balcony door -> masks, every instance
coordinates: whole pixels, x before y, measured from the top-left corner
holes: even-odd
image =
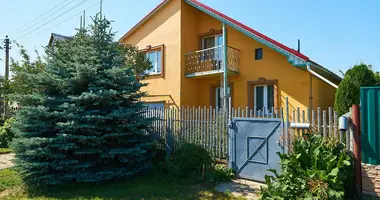
[[[209,36],[202,38],[202,43],[203,57],[202,61],[211,61],[213,64],[213,70],[220,70],[222,65],[221,64],[222,58],[222,54],[223,36],[221,35],[212,35],[214,36]]]
[[[207,49],[222,45],[223,45],[223,36],[221,35],[215,35],[211,36],[208,36],[203,38],[202,41],[202,49]]]

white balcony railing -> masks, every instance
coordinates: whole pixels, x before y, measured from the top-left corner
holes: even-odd
[[[223,73],[223,45],[202,50],[191,52],[185,54],[185,74],[187,77],[191,77],[204,75],[213,74]],[[239,50],[232,47],[227,47],[227,54],[228,64],[227,68],[229,73],[239,73],[240,54]]]

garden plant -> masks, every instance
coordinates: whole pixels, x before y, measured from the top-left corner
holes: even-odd
[[[353,180],[353,168],[351,155],[345,151],[345,146],[334,138],[326,139],[321,136],[317,133],[312,133],[295,139],[292,152],[288,154],[284,154],[278,153],[281,159],[281,173],[274,170],[270,170],[274,175],[265,177],[267,187],[263,187],[261,193],[261,199],[270,200],[316,199],[327,200],[327,199],[342,200],[348,195],[347,190],[352,186]]]

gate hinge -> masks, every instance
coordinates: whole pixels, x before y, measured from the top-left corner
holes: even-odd
[[[229,122],[227,125],[229,129],[232,129],[233,127],[233,123]]]

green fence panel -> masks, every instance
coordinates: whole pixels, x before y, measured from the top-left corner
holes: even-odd
[[[362,162],[367,164],[371,164],[380,165],[380,87],[362,87],[360,90],[361,112],[361,129],[362,133],[361,137],[362,147]]]

